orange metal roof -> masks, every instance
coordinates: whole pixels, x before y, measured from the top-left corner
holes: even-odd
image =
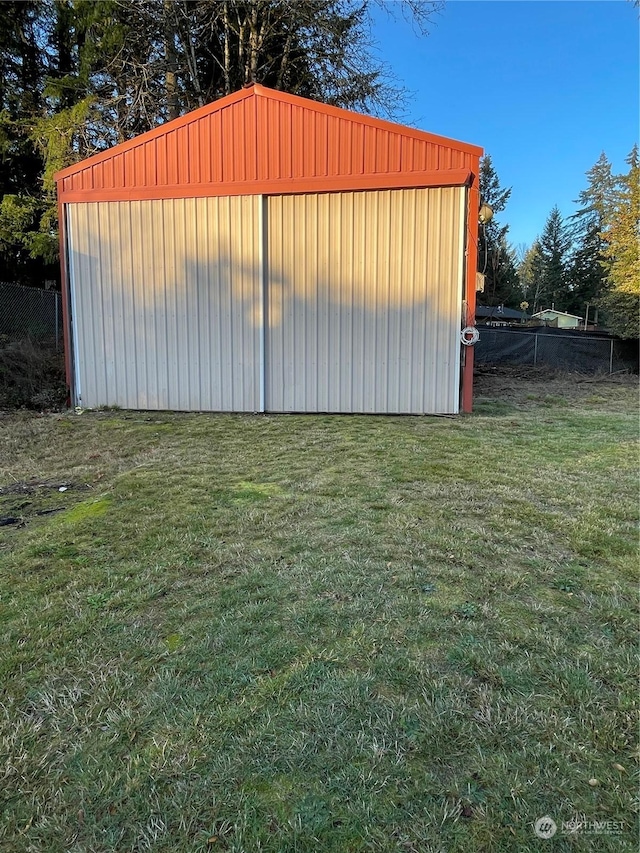
[[[477,175],[482,148],[259,86],[255,84],[56,173],[60,202],[128,200],[224,195],[314,192],[402,187],[465,185]]]

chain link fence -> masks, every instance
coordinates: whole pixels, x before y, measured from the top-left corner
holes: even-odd
[[[480,337],[475,347],[474,361],[478,364],[493,364],[506,363],[515,365],[546,366],[579,373],[613,373],[621,371],[638,371],[638,343],[620,340],[609,336],[597,336],[582,332],[569,334],[564,330],[557,330],[548,328],[523,330],[505,328],[490,328],[479,326]]]
[[[6,282],[0,282],[0,336],[5,336],[11,340],[27,338],[33,341],[55,347],[56,351],[61,351],[63,346],[63,328],[61,294],[54,290],[32,287]]]
[[[0,411],[27,408],[41,410],[61,409],[65,407],[67,394],[64,371],[61,294],[53,289],[30,287],[8,282],[0,282]]]

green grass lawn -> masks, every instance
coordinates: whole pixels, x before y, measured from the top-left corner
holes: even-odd
[[[109,412],[37,416],[19,413],[0,417],[0,516],[25,520],[0,529],[0,850],[20,851],[237,851],[418,851],[422,853],[636,850],[637,745],[638,393],[633,382],[517,381],[481,377],[475,415],[467,417],[258,416]],[[559,825],[554,840],[537,839],[532,825],[547,814]],[[570,834],[561,824],[577,818],[602,823]]]

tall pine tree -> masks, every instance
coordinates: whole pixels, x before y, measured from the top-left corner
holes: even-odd
[[[534,310],[534,305],[540,301],[540,295],[539,290],[542,279],[542,263],[540,243],[538,237],[534,242],[524,253],[521,261],[518,266],[518,272],[520,291],[524,301],[528,302],[531,309]]]
[[[540,255],[539,277],[534,298],[534,313],[538,311],[553,307],[557,310],[566,311],[569,302],[568,283],[568,264],[571,239],[567,225],[562,216],[558,207],[554,206],[547,219],[542,233],[539,239]]]
[[[571,256],[567,272],[567,310],[583,316],[588,304],[594,306],[606,286],[607,266],[605,259],[605,243],[602,233],[605,223],[609,218],[614,207],[617,195],[618,179],[612,173],[611,164],[603,152],[598,160],[586,174],[588,181],[588,187],[580,193],[577,202],[581,206],[570,219],[575,247]]]

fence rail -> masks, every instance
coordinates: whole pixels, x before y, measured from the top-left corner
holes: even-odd
[[[27,337],[40,342],[53,344],[58,352],[63,347],[63,328],[61,294],[54,290],[26,286],[8,282],[0,282],[0,335],[15,338]]]
[[[479,364],[502,363],[537,366],[546,365],[558,369],[584,373],[612,373],[623,370],[638,371],[637,343],[623,341],[610,336],[595,336],[582,333],[569,334],[553,333],[548,329],[541,331],[523,331],[511,329],[496,329],[479,327],[480,337],[475,347],[475,362]]]

